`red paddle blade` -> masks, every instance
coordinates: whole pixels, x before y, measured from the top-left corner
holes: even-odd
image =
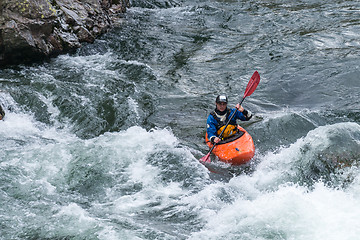
[[[258,72],[256,71],[255,71],[252,76],[247,86],[244,94],[244,98],[249,96],[254,92],[260,81],[260,76]]]
[[[199,161],[202,162],[211,162],[210,157],[210,153],[211,155],[210,151],[206,156],[202,157]]]

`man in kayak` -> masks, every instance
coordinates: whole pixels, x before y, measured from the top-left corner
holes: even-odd
[[[2,120],[5,115],[5,112],[2,108],[0,104],[0,120]]]
[[[245,109],[239,104],[238,104],[232,109],[227,108],[228,99],[226,95],[218,95],[216,99],[216,107],[214,111],[210,113],[207,119],[207,132],[209,140],[213,143],[217,143],[223,140],[218,137],[222,131],[233,112],[236,111],[236,112],[223,134],[222,138],[226,138],[231,136],[236,133],[237,127],[236,120],[239,119],[243,121],[247,121],[251,119],[252,115]]]

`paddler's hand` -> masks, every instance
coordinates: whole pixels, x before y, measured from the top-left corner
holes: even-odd
[[[214,142],[216,143],[218,143],[222,140],[220,138],[216,137],[215,136]]]
[[[220,142],[222,140],[220,138],[213,136],[210,138],[211,143],[214,143],[212,144]]]
[[[241,112],[245,111],[244,110],[244,109],[239,103],[234,107],[237,109]]]

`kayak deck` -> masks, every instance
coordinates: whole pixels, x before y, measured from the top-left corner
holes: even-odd
[[[255,153],[255,148],[252,137],[246,130],[239,126],[237,126],[239,131],[240,135],[239,137],[233,137],[235,138],[232,142],[231,139],[227,139],[218,143],[213,150],[212,153],[220,159],[218,160],[235,165],[240,165],[245,163],[251,160]],[[208,140],[207,133],[205,137],[207,145],[211,148],[214,145]]]

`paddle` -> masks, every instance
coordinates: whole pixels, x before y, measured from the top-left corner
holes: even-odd
[[[255,90],[260,80],[260,76],[258,72],[256,71],[255,71],[249,81],[247,86],[243,97],[240,103],[238,104],[240,105],[242,104],[246,97],[250,96]],[[203,162],[211,162],[210,157],[211,152],[212,152],[215,147],[217,143],[214,143],[208,154],[203,157],[198,161]],[[218,137],[221,138],[225,130],[229,124],[236,112],[237,111],[234,111],[227,122],[224,128]]]

